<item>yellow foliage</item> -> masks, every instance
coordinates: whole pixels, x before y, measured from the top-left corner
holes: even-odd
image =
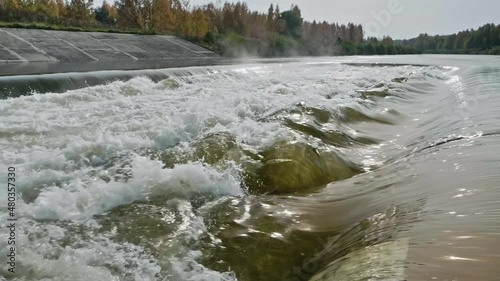
[[[7,9],[12,10],[18,10],[22,9],[22,3],[18,0],[5,0],[4,4]]]
[[[66,17],[67,14],[66,7],[64,0],[56,0],[56,2],[58,9],[58,15],[61,19],[62,18]]]
[[[192,24],[191,29],[191,36],[199,37],[203,37],[207,33],[209,29],[207,16],[206,16],[204,11],[200,9],[195,9],[192,14],[191,21]]]
[[[54,0],[50,0],[50,2],[48,4],[48,14],[54,18],[59,17],[59,8],[57,4]]]
[[[153,20],[155,31],[163,33],[168,32],[172,32],[175,28],[175,16],[172,10],[171,3],[169,0],[156,0],[153,5]]]

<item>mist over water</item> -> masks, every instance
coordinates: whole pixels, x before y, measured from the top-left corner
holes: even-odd
[[[500,274],[500,224],[500,189],[500,60],[492,56],[396,56],[392,57],[306,58],[286,62],[277,60],[229,66],[189,68],[163,71],[170,78],[152,79],[144,76],[60,93],[32,93],[0,101],[0,172],[13,165],[17,169],[18,262],[16,275],[6,272],[7,229],[0,230],[0,275],[9,280],[311,280],[495,280]],[[0,208],[0,221],[5,222],[8,215],[6,208]],[[1,188],[1,202],[7,202],[7,190]]]

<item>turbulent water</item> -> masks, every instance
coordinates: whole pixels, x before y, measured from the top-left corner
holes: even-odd
[[[2,177],[0,220],[0,276],[7,280],[221,280],[260,281],[291,280],[500,280],[500,58],[484,56],[398,56],[341,58],[299,59],[293,62],[272,61],[220,67],[182,69],[161,81],[139,76],[132,79],[58,93],[28,93],[19,97],[0,100],[0,170]],[[7,184],[7,167],[15,167],[17,189],[16,274],[8,273]]]

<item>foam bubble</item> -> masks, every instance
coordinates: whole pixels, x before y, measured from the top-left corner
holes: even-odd
[[[195,193],[210,193],[218,196],[227,195],[244,195],[237,178],[230,173],[221,172],[211,167],[206,166],[201,163],[191,163],[177,166],[172,169],[163,169],[163,163],[141,156],[136,155],[131,159],[130,171],[133,176],[127,181],[114,181],[107,182],[99,178],[89,178],[82,176],[72,179],[62,186],[51,185],[43,189],[32,203],[27,203],[20,202],[20,212],[27,216],[37,219],[78,220],[86,219],[121,205],[144,199],[150,196],[167,195],[178,197],[185,197]]]
[[[126,243],[118,244],[103,235],[93,236],[89,239],[83,239],[74,233],[67,233],[64,228],[54,225],[30,222],[26,220],[19,220],[19,225],[25,226],[24,231],[19,231],[16,238],[17,248],[17,275],[24,276],[13,280],[49,280],[53,281],[80,280],[155,280],[161,269],[155,259],[145,253],[142,247]],[[2,239],[0,253],[2,257],[6,256],[7,247],[3,241],[7,241],[6,234],[0,233]],[[1,266],[0,275],[11,276],[3,265]]]

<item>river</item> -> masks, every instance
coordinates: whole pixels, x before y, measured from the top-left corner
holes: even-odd
[[[30,93],[0,100],[0,169],[2,177],[0,221],[4,227],[10,214],[7,209],[7,167],[16,168],[16,274],[8,273],[8,228],[0,230],[0,279],[12,280],[229,280],[252,281],[301,280],[311,281],[330,280],[499,280],[500,268],[500,56],[419,56],[298,58],[293,60],[248,61],[244,64],[162,70],[168,79],[153,80],[145,76],[54,93]]]

